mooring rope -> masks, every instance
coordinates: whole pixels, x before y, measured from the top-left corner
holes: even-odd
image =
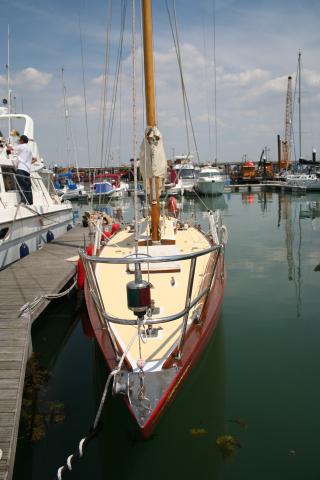
[[[126,356],[131,348],[134,342],[139,334],[138,328],[137,330],[131,339],[118,364],[118,365],[109,375],[106,382],[97,412],[93,425],[90,429],[88,435],[80,440],[78,448],[76,452],[68,456],[66,463],[62,466],[58,468],[56,475],[53,480],[62,480],[62,476],[68,471],[72,471],[72,464],[78,459],[82,458],[84,449],[93,438],[98,434],[102,427],[100,419],[102,412],[106,399],[109,387],[111,380],[116,374],[120,372],[121,368]]]
[[[73,283],[68,289],[63,292],[56,294],[47,294],[36,297],[32,301],[27,303],[20,308],[19,312],[19,316],[23,315],[24,314],[28,311],[33,311],[38,304],[44,299],[49,300],[60,298],[66,295],[75,287],[77,283],[77,279],[75,279]]]

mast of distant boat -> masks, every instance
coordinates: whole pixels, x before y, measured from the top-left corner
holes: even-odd
[[[8,24],[7,43],[7,79],[8,99],[8,138],[10,144],[11,136],[11,99],[10,78],[10,28]]]
[[[302,142],[301,123],[301,51],[299,51],[298,58],[298,96],[299,116],[299,159],[301,158],[302,152]]]

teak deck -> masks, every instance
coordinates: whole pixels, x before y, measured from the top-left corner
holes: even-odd
[[[30,335],[31,324],[48,305],[49,301],[44,299],[31,314],[27,312],[19,317],[21,307],[41,295],[58,293],[76,273],[76,263],[65,260],[76,255],[79,247],[84,245],[84,237],[88,241],[88,230],[79,225],[63,236],[45,246],[40,250],[28,256],[0,272],[0,448],[3,454],[0,464],[0,480],[8,480],[12,478],[20,415],[20,411],[23,392],[26,363],[31,346]]]

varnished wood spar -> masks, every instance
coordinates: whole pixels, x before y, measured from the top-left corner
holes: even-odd
[[[143,0],[142,5],[143,13],[142,17],[143,21],[143,34],[144,56],[144,64],[145,86],[146,108],[146,115],[147,125],[151,127],[156,127],[155,99],[154,78],[153,51],[152,27],[151,0]]]
[[[152,185],[153,181],[151,178],[150,181],[150,185],[151,207],[151,222],[152,228],[151,235],[152,241],[159,241],[160,239],[159,231],[160,217],[159,193],[159,177],[155,177],[154,180],[154,185]],[[152,197],[155,196],[155,198]]]
[[[55,241],[45,245],[41,250],[35,252],[0,272],[0,447],[4,454],[0,462],[0,480],[11,480],[13,472],[16,446],[19,425],[21,404],[22,399],[26,364],[31,347],[30,334],[31,324],[47,306],[49,301],[44,299],[31,314],[27,313],[19,317],[19,311],[22,306],[36,297],[46,294],[54,294],[64,289],[65,285],[76,273],[76,263],[65,260],[78,254],[78,248],[84,245],[84,241],[88,244],[88,229],[77,226]]]
[[[144,54],[144,68],[145,86],[146,108],[146,118],[148,127],[156,127],[156,122],[155,95],[154,80],[153,46],[152,31],[152,19],[151,4],[150,0],[143,0],[142,3],[143,38]],[[159,177],[154,177],[150,181],[151,212],[152,234],[152,241],[159,241],[160,237],[159,232],[160,212],[159,201]]]

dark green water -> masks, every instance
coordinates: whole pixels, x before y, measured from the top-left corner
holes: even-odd
[[[320,240],[320,193],[302,197],[273,193],[239,194],[206,200],[208,206],[222,208],[229,235],[227,254],[228,279],[223,308],[218,328],[201,360],[160,422],[153,437],[147,441],[141,440],[121,399],[108,398],[104,414],[104,428],[85,451],[84,457],[62,478],[108,480],[218,479],[269,480],[320,479],[319,441],[320,421],[320,351],[319,347],[320,331]],[[65,300],[55,302],[33,327],[33,343],[41,364],[52,373],[42,399],[38,398],[38,410],[46,401],[63,403],[65,419],[62,424],[45,423],[45,438],[35,443],[20,437],[17,452],[14,480],[35,479],[52,479],[58,468],[75,449],[92,424],[107,372],[93,341],[84,336],[75,294]],[[231,434],[240,445],[230,459],[224,461],[216,442],[217,436]],[[204,222],[205,207],[196,200],[183,199],[183,208],[187,215],[195,211],[197,221]],[[130,204],[123,211],[125,218],[130,214]],[[203,434],[194,435],[195,428]]]

